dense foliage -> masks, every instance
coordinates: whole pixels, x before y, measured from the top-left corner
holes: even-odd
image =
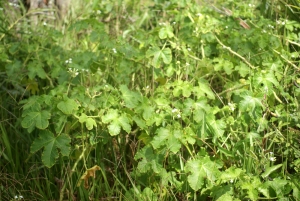
[[[297,0],[276,1],[272,0],[233,0],[229,1],[153,0],[127,1],[93,0],[74,4],[67,20],[58,23],[41,19],[40,25],[34,26],[28,22],[26,12],[16,13],[10,19],[4,9],[0,10],[0,57],[1,97],[0,176],[0,200],[192,200],[258,200],[262,199],[285,200],[300,200],[300,143],[300,96],[299,37],[300,19],[298,15],[300,4]]]

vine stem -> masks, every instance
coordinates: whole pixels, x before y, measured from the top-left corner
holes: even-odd
[[[86,147],[84,147],[84,149],[81,154],[76,161],[73,166],[70,173],[69,177],[71,177],[77,166],[79,162],[85,155],[87,151],[88,150],[90,150]],[[66,182],[64,182],[62,187],[60,191],[60,196],[59,201],[62,201],[64,196],[64,192],[66,188]]]
[[[238,57],[250,67],[253,69],[257,68],[253,66],[247,59],[231,49],[231,48],[223,44],[215,34],[215,37],[218,43],[225,49],[226,49],[231,53]]]

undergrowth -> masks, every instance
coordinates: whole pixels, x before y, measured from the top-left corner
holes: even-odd
[[[300,89],[298,41],[299,18],[297,14],[299,7],[299,1],[238,1],[192,1],[188,0],[174,1],[95,1],[75,2],[68,18],[58,22],[45,19],[37,26],[32,26],[26,12],[17,13],[9,18],[5,17],[5,10],[1,9],[0,54],[1,85],[0,158],[0,200],[220,200],[300,200],[299,183],[300,154],[299,139],[300,134],[299,111]]]

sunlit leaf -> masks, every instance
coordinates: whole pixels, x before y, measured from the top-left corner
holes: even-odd
[[[160,39],[173,38],[174,36],[173,32],[173,28],[169,25],[166,26],[161,28],[159,32],[159,35]]]
[[[191,188],[196,191],[203,187],[204,187],[205,180],[207,182],[209,182],[214,183],[217,178],[219,177],[220,173],[219,168],[220,170],[221,166],[215,162],[211,161],[209,157],[205,156],[205,157],[197,159],[189,160],[186,165],[185,167],[186,173],[187,171],[190,175],[188,177],[188,182]]]
[[[68,115],[72,114],[77,110],[78,110],[79,105],[78,104],[75,100],[69,98],[65,98],[65,100],[64,100],[60,102],[59,102],[57,106],[59,110],[61,110],[64,114],[68,114]]]

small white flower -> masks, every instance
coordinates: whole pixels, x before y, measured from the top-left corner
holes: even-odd
[[[67,63],[65,64],[72,63],[72,58],[70,58],[64,62]]]
[[[230,179],[230,183],[233,183],[235,181],[232,179]]]
[[[174,108],[173,110],[172,108],[172,113],[178,112],[178,109]]]
[[[113,48],[112,50],[116,55],[117,52],[115,48]]]
[[[47,26],[47,23],[45,22],[42,23],[44,24],[42,25]]]
[[[270,157],[269,160],[273,162],[276,161],[276,157]]]
[[[174,21],[173,24],[174,25],[177,23]]]
[[[225,26],[226,29],[228,29],[228,26]]]
[[[228,103],[228,105],[231,111],[234,111],[236,106],[234,106],[236,105],[232,103]]]
[[[9,5],[17,8],[20,7],[18,4],[14,3],[9,3]]]
[[[73,68],[72,70],[72,68],[68,68],[68,72],[70,73],[72,77],[75,77],[79,74],[78,69]]]
[[[177,118],[181,118],[181,115],[179,114],[177,114]]]

